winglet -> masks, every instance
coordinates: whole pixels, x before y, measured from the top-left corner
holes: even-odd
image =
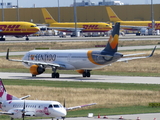
[[[152,57],[154,53],[154,51],[155,51],[157,46],[155,46],[151,53],[148,57]]]

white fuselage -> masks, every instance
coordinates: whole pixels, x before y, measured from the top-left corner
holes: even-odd
[[[55,101],[46,101],[30,100],[8,100],[10,101],[6,101],[2,103],[2,108],[0,108],[4,111],[14,113],[14,115],[10,115],[11,117],[16,118],[21,118],[22,113],[21,111],[25,108],[25,116],[46,117],[63,117],[67,115],[66,110],[59,102]],[[25,104],[25,107],[24,106]]]
[[[112,63],[119,59],[120,58],[113,59],[106,61],[103,57],[95,56],[94,53],[99,54],[100,54],[101,51],[83,50],[34,50],[27,52],[23,58],[23,60],[31,61],[42,62],[58,64],[62,66],[62,69],[73,70],[81,69],[85,69],[89,70],[96,69],[104,67],[104,66]],[[28,67],[34,64],[30,63],[25,63],[24,65]]]

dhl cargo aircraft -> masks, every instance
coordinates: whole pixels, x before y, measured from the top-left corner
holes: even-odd
[[[17,37],[22,37],[26,36],[26,40],[29,40],[28,35],[33,34],[39,31],[39,29],[35,24],[28,22],[11,21],[10,21],[3,21],[5,22],[0,22],[0,37],[1,35],[0,41],[5,41],[5,37],[3,36],[7,35],[11,35]]]
[[[8,94],[6,90],[4,85],[3,84],[2,80],[0,78],[0,109],[0,114],[9,115],[11,118],[11,120],[23,118],[23,120],[24,120],[25,117],[49,117],[53,119],[53,118],[57,118],[55,119],[58,120],[61,118],[64,120],[66,115],[67,115],[67,111],[70,110],[85,107],[93,105],[97,104],[95,103],[87,104],[85,105],[77,106],[66,108],[65,105],[65,100],[63,105],[57,101],[53,101],[35,100],[22,100],[24,99],[30,96],[30,95],[22,97],[23,98],[18,98],[12,95]]]
[[[51,76],[53,77],[51,78],[59,78],[59,76],[60,76],[56,69],[72,70],[76,70],[85,77],[90,77],[90,71],[96,69],[102,68],[115,62],[118,62],[131,60],[136,59],[147,58],[152,56],[156,47],[154,48],[152,52],[149,56],[135,57],[126,57],[129,56],[138,55],[136,54],[123,55],[123,54],[117,52],[119,36],[120,23],[116,23],[112,33],[106,46],[102,51],[98,50],[95,51],[91,50],[80,50],[82,49],[74,50],[33,50],[26,53],[22,59],[23,60],[9,59],[9,48],[6,55],[6,59],[10,61],[21,62],[27,67],[30,67],[30,72],[34,78],[37,75],[42,74],[45,70],[47,68],[51,68],[53,72]]]
[[[64,22],[59,23],[53,19],[49,12],[44,8],[42,8],[42,12],[46,23],[49,24],[49,27],[55,29],[59,31],[66,32],[74,32],[75,30],[75,23],[73,22]],[[77,22],[77,30],[83,32],[106,32],[112,29],[112,25],[106,23],[100,22]]]
[[[119,22],[121,24],[121,28],[125,29],[126,30],[133,30],[131,31],[135,30],[138,31],[136,30],[140,31],[140,29],[144,28],[148,29],[152,29],[152,21],[122,21],[115,13],[110,7],[106,7],[107,12],[109,16],[109,18],[111,22],[116,22],[114,23]],[[155,29],[158,30],[160,29],[160,21],[155,21]]]

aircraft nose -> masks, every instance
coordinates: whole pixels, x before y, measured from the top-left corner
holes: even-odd
[[[40,28],[36,27],[35,30],[36,32],[40,31]]]

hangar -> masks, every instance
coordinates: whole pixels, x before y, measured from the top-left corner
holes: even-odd
[[[121,5],[117,6],[111,6],[111,7],[119,17],[120,19],[125,20],[135,20],[133,21],[140,20],[151,20],[151,6],[149,5]],[[107,13],[105,8],[107,7],[105,6],[87,6],[83,7],[77,7],[77,21],[80,22],[109,22],[108,14]],[[19,20],[22,21],[28,21],[28,22],[32,21],[35,23],[45,23],[42,15],[41,8],[19,8]],[[72,7],[60,7],[60,21],[63,22],[72,22],[74,21],[74,17],[73,12],[74,14],[74,8]],[[4,11],[4,21],[16,21],[17,19],[17,9],[15,8],[5,8]],[[58,21],[58,7],[48,7],[47,9],[55,20]],[[154,18],[156,21],[160,21],[160,4],[154,4]],[[0,11],[0,18],[2,21],[2,8]]]

